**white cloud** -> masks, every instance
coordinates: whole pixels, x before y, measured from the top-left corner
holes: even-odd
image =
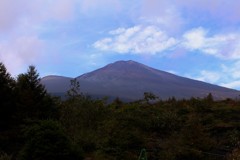
[[[205,40],[206,31],[202,28],[196,28],[198,29],[194,29],[190,31],[189,31],[183,35],[184,41],[183,45],[188,49],[192,50],[199,49],[203,48],[205,44],[206,38]]]
[[[174,37],[169,37],[166,33],[157,27],[155,26],[133,26],[135,27],[127,28],[119,28],[115,30],[109,32],[111,36],[100,40],[94,43],[93,46],[98,49],[105,51],[121,53],[124,54],[124,53],[143,54],[156,54],[160,52],[166,51],[177,45],[177,41]]]
[[[175,71],[173,70],[172,70],[167,70],[167,72],[177,75],[179,74]]]
[[[186,76],[197,80],[206,82],[211,83],[216,83],[220,80],[221,76],[221,74],[219,72],[213,71],[202,70],[198,76],[194,77],[188,75]]]
[[[183,35],[182,46],[191,51],[195,51],[197,50],[202,52],[203,53],[215,56],[220,58],[227,59],[239,59],[240,57],[240,46],[239,48],[240,40],[240,33],[232,33],[220,34],[216,34],[212,36],[208,36],[208,32],[206,29],[199,27],[200,28],[195,28],[189,31],[188,31]]]
[[[237,81],[233,81],[228,83],[222,83],[219,85],[229,88],[236,88],[240,89],[240,80],[235,80]]]
[[[124,33],[126,29],[124,28],[118,28],[118,29],[110,31],[109,34],[114,35],[116,35]]]
[[[186,75],[186,77],[206,82],[211,83],[230,88],[240,89],[240,61],[238,60],[228,64],[223,64],[213,71],[209,70],[203,70],[196,74],[195,72],[194,76],[192,75]]]
[[[232,65],[228,66],[229,67],[224,66],[222,76],[222,78],[226,78],[226,80],[219,84],[222,86],[230,88],[240,89],[240,75],[239,71],[240,67],[236,65],[240,63],[238,62],[237,62]]]
[[[103,51],[114,52],[125,54],[125,53],[142,54],[155,54],[177,48],[183,48],[188,51],[195,52],[193,51],[198,51],[202,53],[214,56],[218,58],[224,59],[235,60],[240,59],[240,33],[236,32],[228,33],[221,33],[217,34],[209,35],[209,31],[201,27],[191,29],[183,34],[181,39],[176,37],[172,37],[167,34],[167,32],[162,30],[158,27],[154,25],[144,26],[138,25],[128,28],[118,28],[109,32],[109,37],[104,38],[99,40],[94,43],[94,47]]]
[[[237,61],[232,63],[227,65],[228,64],[223,64],[221,67],[223,72],[226,73],[228,73],[228,75],[230,78],[231,79],[237,80],[239,79],[240,81],[240,71],[239,73],[240,69],[240,62],[239,60]],[[226,74],[223,75],[226,76]]]

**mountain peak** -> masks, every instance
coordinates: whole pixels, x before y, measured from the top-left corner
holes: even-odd
[[[119,60],[121,61],[117,61],[113,63],[111,63],[108,65],[107,66],[121,65],[144,65],[142,64],[132,60],[128,60],[124,61],[125,60]]]
[[[43,76],[42,80],[50,80],[64,78],[69,78],[71,77],[67,77],[56,75],[49,75],[44,77]]]
[[[104,80],[113,78],[116,79],[124,79],[128,78],[132,79],[133,77],[138,78],[151,77],[149,74],[155,75],[156,70],[150,67],[144,65],[140,63],[130,60],[125,61],[121,60],[122,61],[117,61],[113,63],[111,63],[99,69],[89,73],[85,74],[79,77],[83,78],[99,79],[104,79]]]
[[[238,91],[221,87],[203,82],[189,79],[182,77],[150,67],[145,65],[131,60],[125,61],[117,61],[89,73],[84,74],[81,76],[77,77],[81,85],[81,89],[83,93],[87,93],[94,96],[103,96],[119,97],[125,99],[129,99],[136,100],[141,98],[144,92],[151,92],[156,95],[164,99],[166,99],[173,96],[177,98],[204,97],[211,93],[215,98],[219,99],[230,98],[234,98],[240,95]],[[70,79],[58,77],[49,77],[42,81],[47,87],[48,91],[58,93],[63,91],[67,91],[69,87],[69,83]],[[64,88],[61,90],[59,89]]]
[[[122,70],[122,71],[125,70],[125,71],[128,70],[128,71],[130,70],[134,71],[138,70],[143,69],[151,70],[152,68],[138,62],[131,60],[123,61],[125,60],[120,60],[105,66],[105,67],[102,68],[105,69],[103,68],[108,69],[112,69],[116,70],[115,69],[119,71]]]
[[[131,60],[120,60],[115,62],[112,64],[119,63],[132,64],[140,64],[138,62]]]

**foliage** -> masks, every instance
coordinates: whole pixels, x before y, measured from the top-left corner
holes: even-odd
[[[16,88],[17,95],[18,101],[18,116],[19,120],[33,119],[37,120],[38,119],[45,119],[52,118],[56,116],[56,109],[53,102],[52,98],[47,94],[45,89],[43,85],[40,82],[39,73],[38,75],[37,71],[34,66],[30,66],[26,74],[20,74],[17,79]]]
[[[227,160],[240,160],[240,148],[237,148],[233,150],[231,154],[228,155]]]
[[[11,156],[6,153],[0,153],[0,160],[11,160],[12,158],[12,156]]]
[[[240,138],[240,101],[229,99],[218,101],[214,101],[211,93],[204,99],[194,98],[186,100],[178,100],[173,97],[165,101],[161,100],[151,93],[144,93],[144,99],[134,102],[126,103],[117,98],[111,103],[106,103],[105,99],[95,100],[83,95],[80,89],[80,85],[77,79],[73,79],[68,94],[68,98],[64,100],[57,100],[49,96],[40,81],[39,75],[34,67],[30,66],[27,73],[20,74],[15,81],[7,71],[4,65],[0,62],[0,120],[0,159],[34,159],[38,160],[45,159],[70,159],[68,160],[81,159],[114,160],[135,159],[139,159],[141,150],[145,147],[147,154],[147,159],[180,160],[216,160],[227,159],[231,160],[239,158]]]
[[[67,96],[69,100],[72,99],[77,99],[82,97],[82,95],[80,91],[80,85],[79,80],[78,82],[76,78],[71,80],[70,81],[70,88],[67,92]]]
[[[13,123],[12,119],[14,114],[13,112],[15,109],[15,105],[13,102],[14,98],[14,94],[13,90],[15,86],[15,82],[14,80],[7,71],[7,70],[4,65],[5,64],[0,63],[0,102],[0,130],[3,130],[7,128],[11,127],[12,123]]]
[[[26,142],[23,148],[20,153],[19,159],[28,160],[36,159],[37,160],[44,160],[48,159],[55,160],[70,160],[80,158],[73,154],[70,141],[68,139],[58,122],[57,122],[50,120],[44,120],[25,128],[24,134],[25,136]]]

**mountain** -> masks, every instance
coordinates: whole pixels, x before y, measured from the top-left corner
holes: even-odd
[[[210,92],[217,99],[231,98],[235,98],[239,96],[240,92],[236,90],[230,89],[207,83],[182,77],[166,72],[155,69],[134,61],[118,61],[114,63],[109,64],[102,68],[96,70],[92,72],[84,74],[76,78],[80,83],[80,88],[83,93],[95,97],[102,97],[107,96],[113,98],[119,97],[121,99],[130,101],[135,100],[143,98],[143,92],[151,92],[156,95],[162,99],[166,99],[173,96],[177,98],[206,97]],[[41,82],[45,85],[48,92],[57,95],[63,95],[69,89],[70,83],[71,78],[67,77],[55,76],[49,76],[42,78]]]

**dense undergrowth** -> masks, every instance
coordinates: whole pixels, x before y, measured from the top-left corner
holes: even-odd
[[[177,100],[173,98],[163,101],[149,93],[145,93],[142,100],[129,103],[125,103],[118,99],[108,104],[106,99],[98,100],[94,100],[81,94],[78,82],[73,79],[71,88],[67,94],[67,99],[63,101],[58,98],[54,98],[48,95],[44,87],[40,84],[40,80],[34,67],[30,66],[27,72],[14,79],[8,74],[4,65],[0,63],[0,160],[8,160],[12,159],[27,160],[75,160],[82,159],[105,160],[137,160],[142,149],[146,149],[148,160],[214,160],[225,159],[229,160],[240,159],[240,101],[229,99],[218,101],[214,101],[210,93],[205,99],[192,98],[188,100]]]

